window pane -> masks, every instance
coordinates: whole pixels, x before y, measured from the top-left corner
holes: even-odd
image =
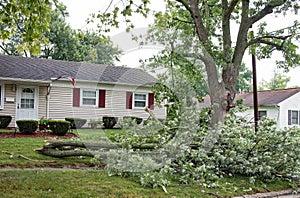
[[[83,97],[90,97],[95,98],[96,96],[96,91],[83,91]]]
[[[145,107],[146,106],[146,102],[140,101],[135,101],[134,104],[135,107]]]
[[[146,99],[146,94],[135,94],[135,100],[141,100],[145,101]]]
[[[0,84],[0,107],[2,107],[2,86]]]
[[[257,112],[259,113],[258,117],[259,115],[259,119],[260,121],[263,116],[267,116],[267,111],[261,111]]]
[[[96,99],[84,98],[83,99],[83,105],[96,105]]]
[[[34,99],[21,99],[21,108],[24,109],[33,109],[34,107]]]
[[[292,116],[291,114],[292,119],[292,121],[291,119],[292,124],[298,124],[298,111],[292,111]]]

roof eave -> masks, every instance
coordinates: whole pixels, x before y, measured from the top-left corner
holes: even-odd
[[[48,84],[52,82],[48,80],[39,80],[29,79],[17,78],[1,77],[0,76],[0,80],[3,81],[11,81],[22,82],[26,82],[35,83]]]
[[[149,84],[140,84],[122,83],[116,82],[100,81],[85,80],[79,79],[75,79],[77,83],[78,82],[89,83],[94,83],[98,84],[99,83],[103,84],[116,85],[131,86],[138,86],[151,87],[157,83],[155,82],[154,81],[151,85]],[[53,82],[58,78],[51,78],[51,82]],[[58,79],[61,81],[70,81],[67,79]]]

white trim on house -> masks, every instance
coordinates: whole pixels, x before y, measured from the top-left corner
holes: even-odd
[[[38,120],[39,99],[39,87],[37,86],[20,85],[17,87],[16,108],[16,120],[23,119],[31,119]],[[27,108],[22,109],[21,106],[21,92],[22,88],[29,88],[34,89],[34,104],[33,109],[29,108],[25,109]]]
[[[132,108],[135,109],[144,109],[147,105],[148,107],[148,94],[150,93],[142,92],[135,92],[133,93]],[[144,95],[145,97],[145,99],[143,99],[136,97],[139,95]],[[141,103],[145,103],[145,105],[138,106],[138,104],[136,107],[136,102],[139,103],[139,102]]]
[[[99,91],[97,89],[93,89],[81,88],[80,91],[80,106],[89,107],[97,107],[98,105]],[[84,104],[85,102],[84,103],[85,98],[87,100],[95,100],[95,104],[94,105],[88,104]],[[95,96],[84,96],[84,91],[87,95],[88,92],[95,92]]]

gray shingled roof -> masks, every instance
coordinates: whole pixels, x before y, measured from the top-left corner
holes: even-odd
[[[28,80],[32,80],[49,81],[54,78],[64,75],[72,76],[77,80],[83,80],[95,82],[106,83],[122,84],[135,85],[140,85],[151,86],[155,84],[156,80],[153,76],[139,69],[115,66],[109,66],[97,64],[93,64],[84,62],[76,62],[56,60],[48,59],[28,58],[17,56],[0,55],[0,78],[16,78]]]
[[[258,94],[258,105],[261,106],[272,106],[277,105],[281,102],[287,99],[297,93],[300,92],[300,88],[291,88],[289,89],[273,90],[259,91]],[[253,92],[248,92],[250,93],[245,93],[237,94],[235,100],[242,99],[243,99],[243,105],[246,106],[253,106]],[[210,97],[205,95],[203,103],[198,103],[199,108],[200,107],[206,107],[210,106]]]

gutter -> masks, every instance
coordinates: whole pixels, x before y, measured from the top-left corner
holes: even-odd
[[[147,84],[149,85],[145,84],[132,84],[126,83],[112,82],[102,81],[98,81],[92,80],[94,81],[88,80],[74,79],[77,81],[75,82],[91,83],[95,83],[99,84],[99,83],[103,84],[114,85],[119,85],[134,86],[138,86],[151,87],[155,85],[157,83],[155,82],[154,81],[152,85]],[[65,79],[59,79],[59,81],[69,81],[71,80]],[[54,82],[55,82],[56,78],[53,78],[52,76],[51,81]]]
[[[7,81],[13,81],[24,82],[28,83],[29,82],[36,83],[40,83],[47,84],[51,83],[51,81],[45,80],[36,80],[30,79],[14,78],[4,77],[0,77],[0,80]]]

